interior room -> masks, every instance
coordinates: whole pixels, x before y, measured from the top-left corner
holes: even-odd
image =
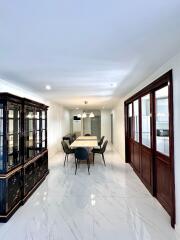
[[[139,240],[180,240],[180,179],[179,175],[180,165],[180,127],[179,122],[180,116],[179,99],[180,80],[180,0],[162,0],[145,2],[141,0],[124,2],[115,0],[100,1],[45,0],[16,1],[0,1],[1,16],[0,21],[0,168],[0,239],[7,240],[17,239],[22,240],[108,240],[112,239]]]

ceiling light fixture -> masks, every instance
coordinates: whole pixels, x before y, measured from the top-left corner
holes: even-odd
[[[87,113],[84,111],[81,116],[80,112],[79,114],[77,114],[78,119],[79,118],[86,118],[88,114],[90,118],[94,118],[95,116],[93,112]],[[88,103],[88,101],[84,101],[84,104],[87,105]],[[76,109],[78,110],[80,108],[77,107]]]
[[[45,88],[47,90],[51,90],[52,89],[50,85],[46,85]]]
[[[115,83],[110,83],[110,86],[114,88],[118,85]]]
[[[91,112],[89,116],[90,118],[94,118],[95,116],[93,112]]]
[[[86,118],[87,116],[86,112],[83,112],[82,117],[82,118]]]

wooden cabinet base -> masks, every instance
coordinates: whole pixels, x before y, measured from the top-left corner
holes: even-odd
[[[45,174],[36,184],[31,191],[29,191],[27,195],[18,202],[7,214],[1,215],[0,216],[0,222],[2,223],[6,223],[13,215],[20,206],[24,205],[24,204],[28,199],[40,185],[45,179],[48,174],[49,174],[49,169]]]
[[[42,180],[41,178],[37,184],[36,182],[36,185],[31,189],[33,190],[29,191],[27,195],[23,198],[22,203],[23,205],[28,199],[40,185],[45,179],[48,174],[49,174],[49,169],[42,178]]]
[[[7,215],[0,215],[0,222],[2,223],[6,223],[12,216],[16,211],[22,204],[21,201],[13,207],[14,208],[10,210],[12,211],[9,211]]]

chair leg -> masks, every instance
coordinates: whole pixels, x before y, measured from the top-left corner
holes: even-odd
[[[77,159],[75,157],[75,176],[77,172]]]
[[[104,155],[102,152],[102,157],[105,167],[106,165]]]
[[[67,163],[68,161],[68,157],[69,155],[67,153]]]
[[[93,153],[93,164],[94,166],[94,161],[95,153]]]
[[[89,172],[90,168],[90,163],[88,158],[87,160],[88,172],[89,176],[90,174],[90,170]]]
[[[65,153],[64,165],[65,166],[66,159],[67,155]]]

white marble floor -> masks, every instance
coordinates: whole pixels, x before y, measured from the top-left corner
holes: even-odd
[[[134,173],[130,166],[121,162],[117,153],[108,151],[105,156],[107,165],[105,168],[100,157],[96,158],[95,165],[90,167],[91,175],[87,174],[87,165],[81,164],[76,177],[74,174],[74,159],[71,157],[68,164],[64,169],[63,165],[64,155],[60,153],[50,160],[50,174],[43,183],[26,203],[24,206],[20,207],[7,224],[0,224],[0,240],[60,240],[121,240],[173,240],[178,239],[175,232],[170,225],[170,219],[164,210],[156,200],[149,193],[141,182]]]

